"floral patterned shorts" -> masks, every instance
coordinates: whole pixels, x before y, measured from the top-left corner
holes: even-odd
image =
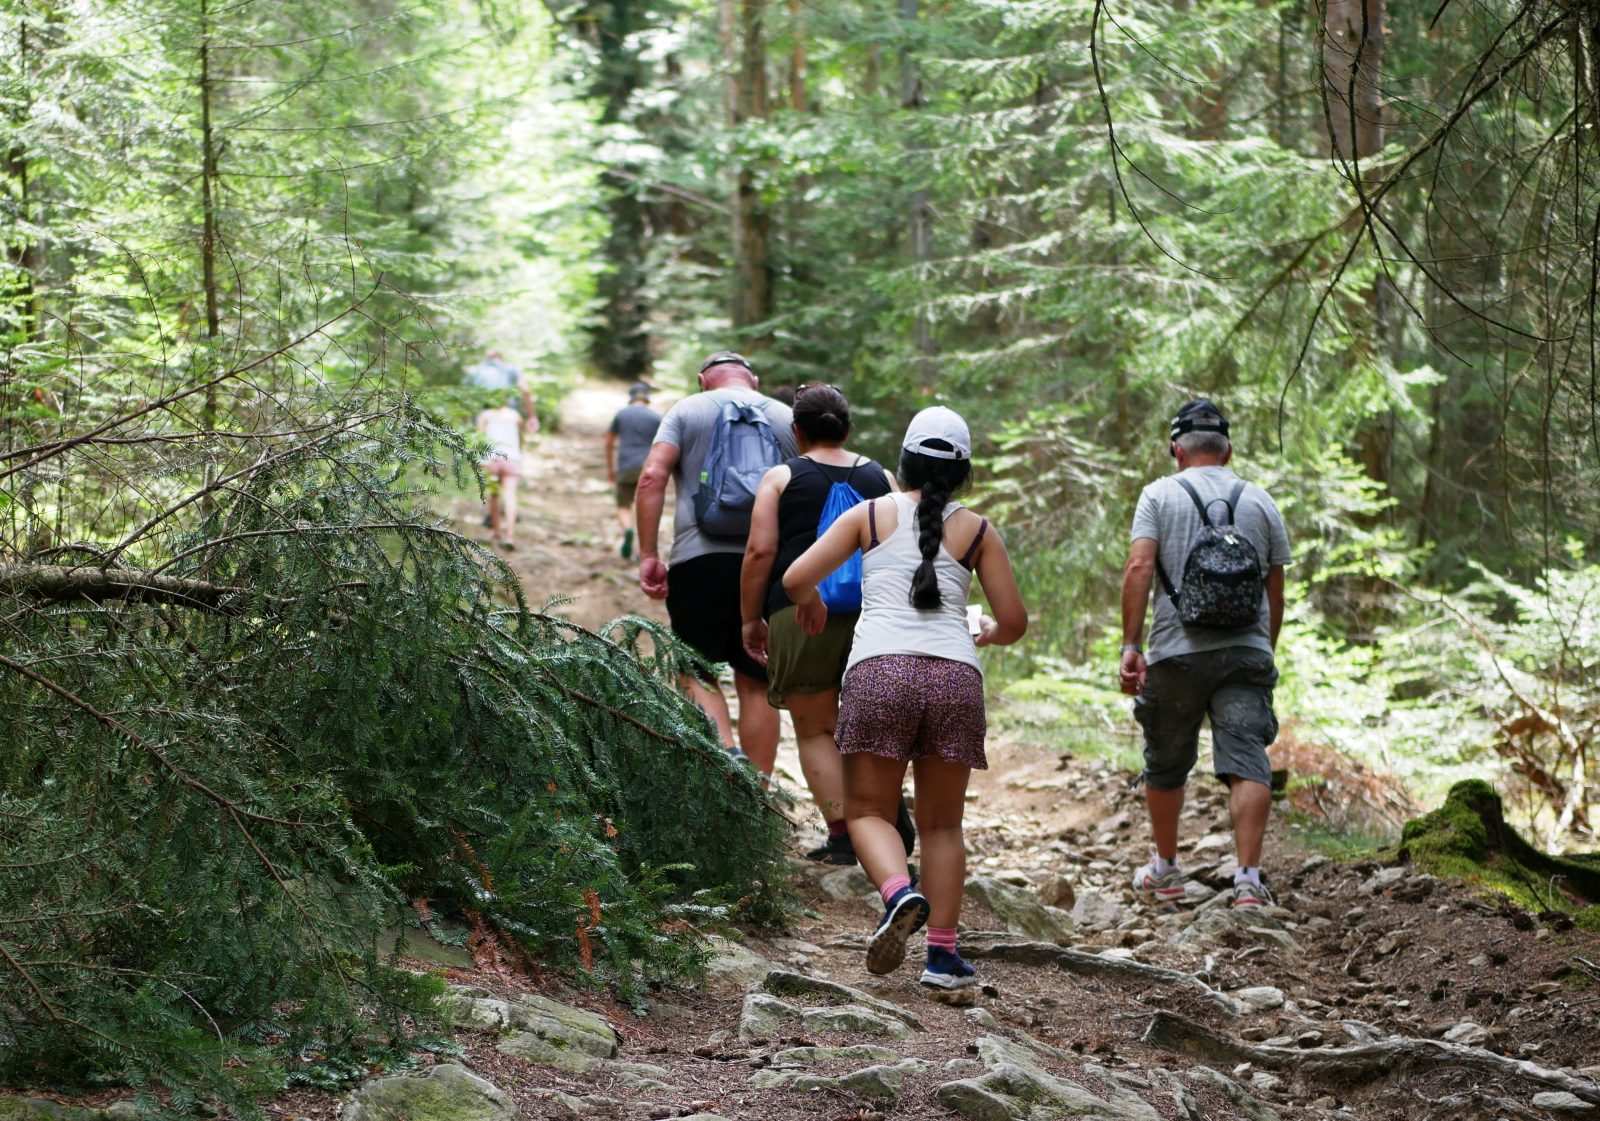
[[[910,655],[884,655],[864,660],[850,669],[843,682],[836,738],[840,753],[868,752],[886,758],[908,762],[931,757],[979,770],[988,768],[985,752],[986,716],[981,672],[967,664],[947,659]]]

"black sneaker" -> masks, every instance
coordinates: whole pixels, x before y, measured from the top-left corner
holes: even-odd
[[[823,864],[845,866],[854,865],[858,862],[851,839],[847,833],[835,836],[831,835],[824,844],[806,853],[806,859]]]
[[[906,943],[910,936],[923,927],[931,913],[929,903],[923,895],[909,888],[900,891],[886,907],[885,913],[869,943],[866,962],[869,973],[881,975],[890,973],[901,965],[906,955]]]
[[[912,855],[916,841],[917,835],[912,815],[902,792],[898,802],[897,813],[895,827],[901,838],[908,857]]]

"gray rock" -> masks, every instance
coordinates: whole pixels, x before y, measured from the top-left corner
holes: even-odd
[[[924,1060],[904,1059],[892,1065],[874,1065],[839,1076],[827,1076],[769,1069],[757,1072],[749,1080],[752,1086],[759,1089],[785,1088],[800,1091],[823,1091],[846,1092],[866,1099],[890,1103],[898,1102],[907,1076],[927,1070],[932,1065]]]
[[[682,1089],[670,1081],[672,1074],[665,1068],[654,1064],[614,1061],[602,1064],[600,1072],[613,1076],[620,1085],[629,1089],[655,1093],[683,1093]]]
[[[1589,1115],[1600,1111],[1596,1106],[1569,1092],[1563,1091],[1548,1091],[1535,1094],[1531,1104],[1536,1108],[1575,1115]]]
[[[897,1019],[917,1032],[926,1030],[919,1018],[895,1004],[878,998],[857,988],[821,978],[785,971],[776,971],[767,975],[761,986],[768,993],[779,996],[801,997],[815,995],[831,1000],[862,1005],[886,1016]]]
[[[1251,1075],[1251,1084],[1255,1089],[1265,1092],[1274,1092],[1280,1090],[1284,1084],[1282,1079],[1275,1075],[1265,1071],[1258,1071]]]
[[[876,888],[861,867],[857,865],[836,870],[823,875],[817,882],[819,887],[828,898],[837,901],[856,899],[868,894],[876,894]]]
[[[1041,1060],[1064,1057],[1061,1052],[1031,1039],[1015,1042],[991,1033],[974,1041],[986,1071],[982,1076],[945,1083],[936,1093],[942,1105],[975,1121],[1013,1121],[1064,1117],[1081,1118],[1087,1121],[1159,1121],[1159,1113],[1135,1093],[1113,1080],[1106,1083],[1114,1088],[1104,1096],[1046,1072],[1040,1065]]]
[[[353,1093],[341,1112],[341,1121],[520,1121],[522,1114],[507,1094],[459,1064],[439,1064],[422,1072],[378,1078],[365,1083]]]
[[[525,1061],[543,1064],[572,1073],[586,1073],[601,1065],[601,1060],[584,1051],[557,1045],[537,1032],[513,1030],[502,1037],[496,1048],[500,1052]]]
[[[1410,873],[1410,869],[1405,866],[1397,866],[1380,869],[1360,886],[1360,892],[1368,894],[1377,894],[1399,885]]]
[[[998,1021],[988,1010],[981,1008],[970,1008],[964,1014],[964,1018],[969,1022],[981,1028],[992,1030],[998,1030],[1000,1026]]]
[[[1285,1002],[1285,995],[1281,989],[1271,986],[1258,986],[1238,990],[1229,994],[1249,1011],[1256,1012],[1268,1011],[1282,1007]]]
[[[1483,1026],[1469,1020],[1458,1023],[1449,1028],[1441,1037],[1447,1042],[1468,1046],[1479,1046],[1488,1041],[1491,1034],[1489,1030]]]
[[[785,1021],[798,1018],[802,1011],[795,1006],[762,993],[749,993],[745,998],[737,1031],[739,1038],[746,1040],[769,1037]]]
[[[1047,905],[1035,893],[992,877],[979,875],[968,878],[964,893],[975,902],[991,911],[1011,929],[1035,940],[1064,944],[1070,939],[1073,929],[1073,917],[1061,909]]]
[[[615,1115],[620,1108],[620,1103],[615,1099],[599,1095],[574,1095],[559,1090],[547,1088],[536,1088],[530,1091],[535,1096],[541,1099],[562,1106],[572,1117],[581,1118],[600,1113]]]
[[[791,1048],[774,1053],[771,1057],[771,1065],[775,1067],[812,1065],[835,1060],[845,1060],[875,1063],[894,1063],[902,1057],[893,1049],[884,1046],[867,1044],[856,1044],[839,1047],[814,1046]]]
[[[806,1031],[818,1032],[829,1031],[881,1036],[907,1041],[915,1036],[913,1030],[899,1019],[887,1016],[862,1005],[844,1005],[842,1006],[805,1010],[802,1014],[802,1023]]]
[[[45,1099],[0,1094],[0,1121],[103,1121],[111,1111],[64,1105]],[[132,1103],[116,1103],[119,1106]]]
[[[943,1065],[942,1070],[946,1073],[960,1078],[968,1075],[981,1074],[985,1068],[982,1063],[974,1059],[962,1057],[949,1060]]]
[[[576,1052],[598,1059],[612,1058],[619,1047],[616,1033],[604,1019],[595,1014],[536,995],[525,995],[510,1001],[471,986],[451,986],[438,1000],[442,1017],[452,1026],[498,1034],[510,1032],[519,1036],[532,1035],[545,1041],[551,1050]]]
[[[1071,910],[1075,903],[1076,893],[1074,882],[1063,876],[1052,876],[1040,886],[1039,896],[1042,902],[1049,906]]]
[[[1198,1066],[1189,1070],[1189,1077],[1194,1081],[1205,1083],[1220,1089],[1242,1113],[1253,1121],[1283,1121],[1278,1113],[1254,1097],[1230,1078],[1208,1067]]]
[[[1072,920],[1084,928],[1092,930],[1104,930],[1115,926],[1125,916],[1125,906],[1120,896],[1101,890],[1086,890],[1079,894],[1071,913]]]
[[[738,943],[715,937],[710,940],[714,955],[706,966],[706,981],[712,985],[737,986],[743,988],[759,984],[769,972],[781,966]]]

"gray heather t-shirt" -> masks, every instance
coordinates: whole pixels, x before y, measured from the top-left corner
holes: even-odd
[[[617,437],[616,452],[616,468],[618,472],[635,471],[642,467],[647,457],[662,419],[660,414],[647,406],[634,403],[619,410],[612,420],[609,431]]]
[[[1144,487],[1136,507],[1130,539],[1148,538],[1157,541],[1159,560],[1175,586],[1181,584],[1183,569],[1191,545],[1202,524],[1194,503],[1173,475],[1162,478]],[[1229,647],[1251,647],[1271,651],[1269,608],[1264,595],[1256,626],[1232,630],[1183,626],[1158,574],[1151,588],[1156,607],[1148,641],[1147,662],[1152,664],[1174,656]],[[1272,499],[1261,487],[1247,483],[1235,509],[1235,525],[1253,545],[1263,568],[1287,565],[1292,560],[1284,522]],[[1227,517],[1225,500],[1239,480],[1232,470],[1217,465],[1185,469],[1180,475],[1206,500],[1213,525]]]
[[[712,553],[743,553],[745,545],[744,539],[708,537],[699,530],[694,516],[694,496],[698,492],[700,473],[710,449],[711,439],[724,402],[733,400],[750,402],[762,408],[774,431],[786,459],[798,454],[792,427],[792,414],[790,408],[747,387],[718,389],[694,394],[679,401],[664,415],[654,441],[679,448],[679,459],[674,471],[676,494],[673,541],[669,563],[674,564]]]

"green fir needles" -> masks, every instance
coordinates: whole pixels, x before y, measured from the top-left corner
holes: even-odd
[[[228,1060],[270,1053],[290,1066],[315,1057],[404,1053],[403,1016],[418,1007],[429,983],[386,965],[394,920],[409,899],[465,918],[506,952],[633,991],[639,980],[692,972],[704,951],[695,930],[726,915],[773,921],[785,907],[777,868],[787,827],[752,771],[729,760],[704,717],[670,686],[680,652],[643,624],[619,626],[617,643],[528,608],[504,566],[427,515],[416,480],[463,470],[465,446],[422,413],[404,405],[330,422],[312,435],[259,442],[246,467],[207,494],[203,519],[154,518],[113,546],[62,546],[14,558],[0,573],[0,713],[6,765],[0,775],[0,1076],[23,1084],[111,1077],[140,1086],[245,1099],[252,1079],[282,1082],[282,1066]]]

